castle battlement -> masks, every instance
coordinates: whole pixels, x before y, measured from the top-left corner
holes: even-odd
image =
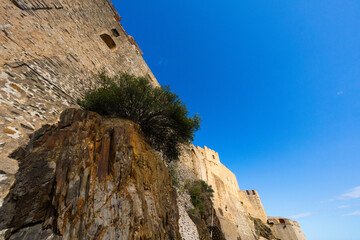
[[[264,223],[267,219],[267,216],[258,193],[256,190],[239,190],[239,198],[243,205],[246,210],[252,217],[261,219]]]
[[[293,221],[293,220],[281,217],[269,217],[267,221],[267,223],[270,228],[274,234],[276,236],[281,239],[292,240],[306,240],[306,238],[301,229],[298,223],[299,222]]]
[[[219,154],[215,151],[205,146],[202,148],[198,146],[196,148],[207,161],[213,162],[217,164],[221,163],[220,162]]]
[[[281,217],[268,217],[267,222],[270,225],[274,224],[277,225],[292,225],[298,227],[300,227],[297,221],[296,221],[289,219]]]

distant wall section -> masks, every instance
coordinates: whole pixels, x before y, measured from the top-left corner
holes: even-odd
[[[286,218],[278,217],[269,217],[267,221],[267,222],[275,236],[279,239],[284,240],[306,240],[306,238],[299,225],[298,222]]]
[[[182,167],[186,166],[197,178],[203,180],[212,186],[214,190],[214,195],[213,202],[216,214],[220,221],[221,227],[226,239],[231,240],[245,239],[248,240],[255,240],[254,224],[239,198],[239,186],[235,175],[221,163],[217,152],[206,147],[196,147],[192,145],[190,148],[184,151],[180,159]]]
[[[267,216],[257,191],[255,190],[243,190],[239,191],[240,200],[242,203],[246,211],[253,217],[261,219],[264,223],[267,221]]]
[[[264,227],[260,230],[265,231],[268,226],[276,238],[283,240],[306,240],[298,223],[289,219],[281,218],[268,218],[258,193],[256,190],[240,190],[236,177],[229,169],[220,162],[219,154],[205,146],[202,148],[191,145],[183,149],[180,159],[180,166],[181,176],[186,177],[190,180],[197,178],[203,180],[212,186],[214,190],[213,204],[223,232],[227,240],[247,240],[264,239],[255,223],[255,218],[260,219]]]

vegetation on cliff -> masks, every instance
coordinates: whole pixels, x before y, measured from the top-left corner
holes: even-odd
[[[191,198],[191,201],[194,207],[194,208],[189,210],[188,213],[190,217],[195,224],[197,228],[199,235],[200,239],[209,240],[207,239],[226,240],[221,230],[220,222],[214,210],[211,198],[213,197],[214,190],[213,190],[211,185],[208,185],[205,181],[201,180],[196,180],[191,182],[186,182],[185,186]]]
[[[211,202],[209,202],[210,198],[213,197],[214,190],[213,190],[211,185],[208,185],[205,181],[201,180],[196,180],[194,181],[186,184],[185,187],[188,191],[191,198],[191,201],[194,207],[191,212],[194,214],[199,213],[197,214],[203,215],[205,210],[208,206],[207,205],[211,206]]]
[[[161,151],[170,161],[178,158],[180,151],[180,144],[189,142],[193,139],[195,131],[199,130],[200,118],[196,113],[192,118],[188,116],[189,113],[185,105],[176,94],[171,91],[169,86],[157,87],[153,87],[147,79],[143,77],[137,77],[126,74],[110,77],[103,73],[99,75],[101,82],[101,86],[86,93],[84,99],[78,101],[79,105],[88,110],[94,111],[102,115],[109,115],[129,119],[139,124],[149,144],[157,150]]]
[[[261,219],[255,218],[250,216],[250,218],[254,223],[255,231],[257,235],[262,237],[266,239],[272,240],[273,239],[278,240],[282,240],[277,238],[273,235],[273,234],[272,230],[265,224],[260,220]]]

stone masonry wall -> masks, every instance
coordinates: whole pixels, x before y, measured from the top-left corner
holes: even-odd
[[[252,217],[261,219],[265,224],[267,220],[267,216],[257,191],[255,190],[241,190],[243,191],[239,191],[240,200],[243,204],[246,210]]]
[[[306,238],[299,225],[297,222],[286,218],[278,217],[269,217],[268,220],[269,225],[276,238],[283,240],[306,240]]]
[[[27,135],[40,127],[45,123],[52,123],[57,121],[60,112],[65,108],[75,105],[77,98],[81,97],[90,86],[96,84],[97,74],[101,71],[105,71],[109,74],[115,74],[121,71],[140,76],[145,76],[155,85],[159,84],[143,59],[141,51],[132,37],[128,36],[119,22],[120,18],[109,0],[50,0],[38,1],[2,0],[0,4],[0,170],[8,174],[3,178],[11,178],[17,169],[17,162],[8,158],[8,154],[27,141]],[[0,200],[7,192],[0,191]],[[0,180],[0,189],[4,186],[4,182]]]
[[[220,162],[218,153],[206,147],[202,148],[191,145],[190,147],[184,148],[180,160],[181,168],[178,168],[183,176],[187,176],[183,172],[190,172],[189,179],[196,178],[203,180],[212,186],[214,190],[214,195],[213,202],[217,217],[219,218],[222,230],[227,240],[238,240],[273,239],[274,235],[277,239],[286,240],[307,240],[297,222],[287,219],[285,224],[280,223],[276,218],[271,218],[271,224],[269,224],[267,215],[260,199],[258,192],[255,190],[240,190],[236,177],[233,173]],[[269,238],[264,238],[255,225],[256,219],[260,221],[261,225],[265,227],[263,230],[269,231]]]
[[[256,235],[253,221],[250,218],[249,214],[240,201],[238,192],[239,188],[235,175],[221,163],[218,154],[214,151],[206,147],[203,148],[192,146],[189,149],[185,150],[180,159],[181,165],[187,167],[189,171],[193,171],[198,178],[205,181],[213,187],[214,191],[213,205],[216,211],[216,214],[220,221],[221,227],[226,239],[231,240],[245,239],[246,240],[256,240],[255,234]]]

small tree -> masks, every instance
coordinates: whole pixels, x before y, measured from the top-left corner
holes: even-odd
[[[139,124],[149,144],[157,150],[161,151],[170,161],[178,158],[180,151],[180,144],[184,143],[188,143],[193,139],[195,131],[199,130],[200,118],[196,113],[194,117],[188,117],[189,112],[184,104],[175,93],[172,93],[169,86],[159,87],[153,87],[145,77],[136,77],[126,74],[121,74],[118,76],[112,77],[106,76],[103,72],[99,75],[101,82],[101,87],[90,91],[86,94],[83,100],[78,100],[79,105],[88,110],[94,111],[102,115],[107,115],[125,118],[133,121]]]

